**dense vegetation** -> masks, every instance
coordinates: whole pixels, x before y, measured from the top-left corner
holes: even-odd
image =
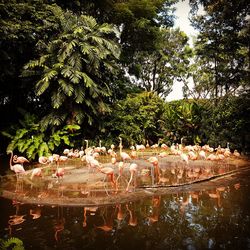
[[[78,0],[69,1],[61,0],[1,0],[0,5],[0,49],[1,73],[0,78],[1,152],[11,149],[23,154],[34,160],[39,156],[61,151],[65,146],[79,148],[83,145],[85,139],[90,139],[93,145],[102,140],[103,145],[108,146],[112,143],[118,143],[118,136],[122,137],[126,146],[135,143],[151,143],[164,142],[169,144],[182,142],[204,144],[208,143],[212,146],[225,145],[229,142],[231,147],[245,152],[249,151],[250,104],[249,81],[250,49],[250,37],[249,0],[224,0],[218,1],[204,0],[196,1],[190,0],[192,24],[199,32],[195,39],[194,46],[190,47],[187,35],[178,29],[173,28],[174,20],[174,5],[178,0],[154,0],[100,1]],[[174,82],[183,82],[184,100],[166,102],[166,98],[171,91]],[[188,84],[189,79],[193,79],[195,88],[189,89]],[[199,15],[198,8],[204,8],[204,14]]]

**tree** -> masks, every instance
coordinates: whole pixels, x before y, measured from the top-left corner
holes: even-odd
[[[201,143],[203,139],[203,132],[201,129],[203,120],[204,110],[204,106],[200,100],[199,102],[192,100],[180,100],[178,101],[173,101],[167,104],[162,120],[163,119],[164,123],[163,125],[165,137],[171,142],[176,142],[180,143],[182,138],[184,138],[186,143],[192,144],[195,143]]]
[[[62,30],[55,39],[48,44],[45,52],[39,59],[30,61],[24,68],[24,76],[37,74],[40,78],[36,85],[36,92],[38,96],[44,95],[51,98],[52,111],[43,118],[42,123],[45,127],[49,125],[59,125],[63,123],[72,124],[76,123],[81,124],[84,122],[91,125],[93,122],[93,118],[109,110],[103,99],[110,95],[109,83],[105,81],[105,72],[115,71],[115,60],[119,59],[120,50],[118,45],[115,40],[119,37],[119,33],[114,25],[104,24],[99,25],[93,17],[82,15],[78,16],[69,11],[65,12],[60,8],[56,6],[51,6],[51,10],[55,15],[59,17],[60,25]]]
[[[205,1],[199,1],[203,4],[206,14],[202,15],[197,15],[192,18],[192,23],[199,31],[195,47],[198,59],[199,59],[203,68],[207,68],[213,75],[213,80],[211,84],[214,88],[210,88],[212,96],[218,97],[232,93],[237,93],[237,89],[249,89],[249,64],[250,60],[249,39],[249,32],[247,36],[246,30],[249,30],[249,20],[247,20],[247,15],[249,15],[249,3],[243,0],[239,1],[229,0],[231,1],[218,1],[216,2],[207,0]],[[203,75],[202,71],[201,73],[195,75]],[[193,5],[193,11],[196,5]]]
[[[141,93],[128,95],[126,99],[118,101],[115,105],[114,103],[113,112],[106,119],[105,127],[106,133],[106,138],[118,138],[119,136],[124,139],[124,143],[128,146],[134,143],[145,143],[146,139],[152,142],[157,142],[159,137],[161,137],[163,132],[161,129],[162,117],[164,110],[164,102],[156,93],[152,92],[143,92]]]
[[[27,1],[23,0],[2,0],[0,4],[0,62],[1,66],[0,81],[0,113],[6,118],[1,121],[1,129],[4,125],[8,126],[8,122],[16,122],[19,118],[17,110],[17,107],[22,107],[27,110],[37,112],[38,109],[42,114],[43,112],[42,107],[38,101],[33,90],[33,80],[29,81],[20,77],[22,71],[23,65],[29,61],[30,59],[38,56],[42,48],[44,43],[49,41],[52,36],[57,33],[59,26],[57,22],[57,17],[53,15],[49,6],[44,0],[33,0]]]
[[[158,50],[149,51],[145,51],[137,52],[135,56],[134,63],[130,68],[129,72],[131,75],[135,75],[135,83],[147,91],[154,91],[159,95],[165,97],[171,92],[173,83],[175,80],[180,81],[184,81],[188,76],[190,59],[192,55],[192,49],[188,45],[188,38],[186,34],[178,29],[167,29],[161,28],[161,36],[158,42]]]

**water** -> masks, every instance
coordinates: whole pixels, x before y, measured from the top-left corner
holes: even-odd
[[[224,178],[204,183],[182,187],[160,195],[156,192],[152,196],[141,199],[139,196],[137,200],[110,205],[93,207],[81,206],[49,206],[37,204],[23,204],[17,201],[1,198],[0,202],[1,218],[0,237],[4,239],[11,237],[17,237],[24,242],[25,249],[132,249],[242,249],[250,249],[250,188],[249,184],[250,170]]]
[[[137,171],[127,193],[126,190],[130,176],[129,163],[125,164],[117,190],[115,190],[112,183],[102,173],[88,170],[79,159],[71,159],[65,166],[65,176],[61,181],[51,177],[56,169],[56,165],[46,166],[43,170],[43,177],[30,178],[31,172],[18,178],[9,171],[1,180],[1,190],[4,197],[0,197],[0,238],[6,240],[13,236],[22,240],[26,249],[64,249],[68,250],[81,249],[124,249],[135,250],[174,249],[250,249],[250,189],[249,185],[250,171],[249,167],[240,168],[237,161],[232,164],[232,159],[217,163],[196,161],[184,166],[177,156],[171,156],[159,160],[161,171],[161,179],[157,180],[165,187],[151,187],[157,182],[150,177],[153,170],[151,165],[146,159],[150,156],[146,156],[134,161],[139,165]],[[107,167],[111,167],[115,170],[114,174],[118,177],[118,168],[110,163],[109,157],[103,164]],[[27,165],[26,170],[33,167]]]

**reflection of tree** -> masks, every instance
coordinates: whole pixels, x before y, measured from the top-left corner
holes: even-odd
[[[216,248],[219,246],[232,249],[245,249],[247,244],[245,239],[250,235],[249,224],[249,215],[250,199],[245,199],[244,186],[237,182],[230,186],[218,186],[215,188],[193,191],[185,191],[161,196],[155,195],[149,198],[140,200],[133,202],[95,208],[95,213],[91,212],[92,207],[86,207],[86,227],[82,226],[84,211],[82,207],[55,208],[45,207],[42,208],[42,218],[38,220],[33,220],[29,213],[31,207],[27,206],[22,213],[25,216],[25,210],[29,216],[24,217],[27,220],[22,225],[22,230],[24,242],[29,239],[30,242],[30,235],[34,235],[34,240],[29,244],[35,247],[42,243],[45,247],[49,245],[57,230],[57,237],[58,241],[52,241],[59,247],[66,249],[74,248],[78,249],[80,245],[88,249],[172,249],[181,249],[194,247],[197,249],[203,249],[209,246]],[[218,204],[218,199],[209,196],[209,194],[220,195],[220,207]],[[183,204],[186,204],[182,210],[183,214],[180,217],[180,209]],[[136,222],[134,227],[130,225],[132,221]],[[50,231],[43,230],[49,225]]]

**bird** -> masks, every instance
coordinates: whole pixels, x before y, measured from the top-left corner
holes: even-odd
[[[132,158],[129,156],[130,155],[125,152],[122,152],[122,146],[123,148],[122,143],[122,139],[123,138],[119,137],[120,141],[119,148],[120,146],[120,156],[125,163],[126,160],[130,160]]]
[[[114,177],[114,169],[110,167],[101,167],[99,166],[101,165],[97,166],[97,170],[102,173],[106,175],[104,179],[104,181],[106,177],[109,176],[110,178],[110,183],[111,181],[116,191],[117,188],[116,181]]]
[[[45,156],[41,156],[38,158],[38,162],[41,164],[47,164],[48,162],[48,158]]]
[[[201,150],[199,153],[199,156],[200,158],[205,160],[206,159],[206,155],[205,151]]]
[[[134,176],[137,171],[138,165],[135,163],[131,163],[133,164],[130,164],[129,168],[130,174],[130,178],[127,185],[126,191],[127,191],[128,193],[130,184],[134,178]]]
[[[240,153],[235,149],[233,153],[234,156],[236,157],[240,157]]]
[[[156,180],[159,181],[160,173],[159,163],[158,162],[158,158],[154,156],[153,155],[152,157],[148,158],[147,162],[148,160],[151,164],[152,162],[153,168],[154,169],[150,169],[153,171],[151,171],[152,179],[152,185],[154,185],[154,176],[156,176]]]
[[[182,161],[184,161],[187,165],[189,161],[188,155],[184,153],[180,153],[182,154],[180,156]]]
[[[32,171],[30,179],[33,179],[35,177],[33,176],[40,177],[42,176],[42,169],[38,167],[36,169],[35,167]]]
[[[22,156],[20,156],[14,155],[13,158],[13,162],[15,163],[19,163],[23,165],[25,163],[29,163],[29,160]]]
[[[11,155],[9,165],[10,163],[10,169],[15,172],[15,173],[18,178],[19,174],[26,174],[26,172],[23,166],[24,165],[18,164],[16,164],[12,165],[13,155],[13,151],[9,151],[9,152]]]

